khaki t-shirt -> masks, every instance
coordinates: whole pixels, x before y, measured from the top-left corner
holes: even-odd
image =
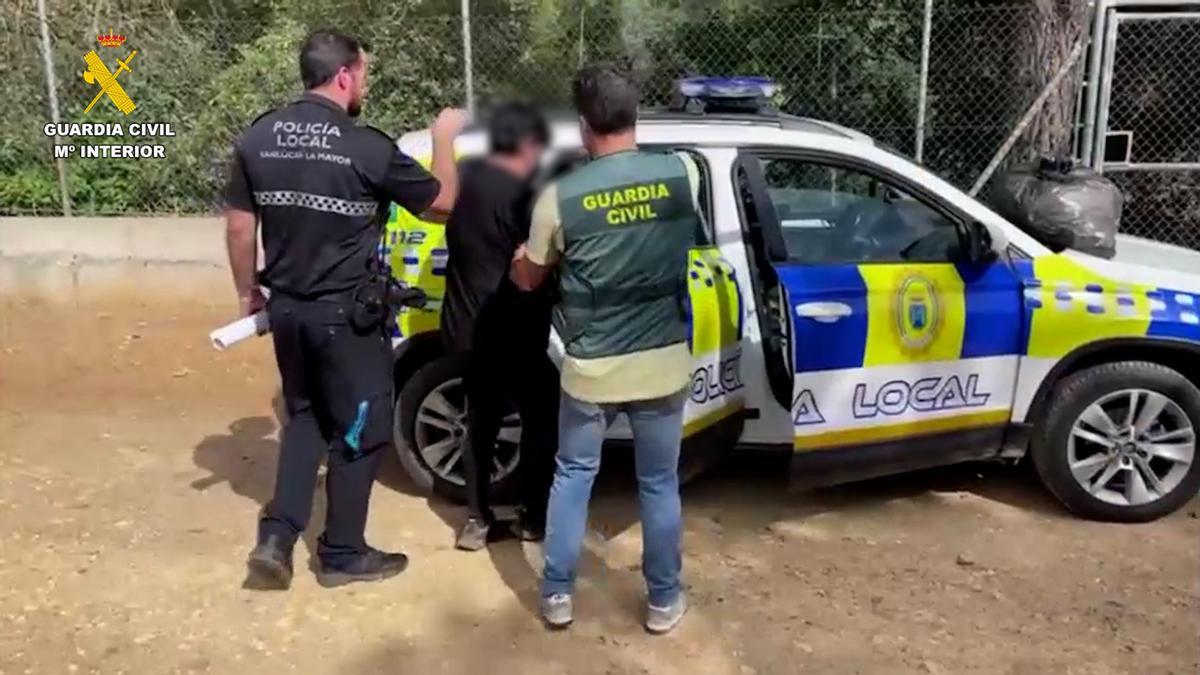
[[[579,400],[596,403],[607,403],[644,400],[666,397],[679,391],[688,384],[692,369],[691,356],[685,341],[671,345],[625,354],[588,359],[565,356],[562,369],[562,387],[568,394]],[[527,252],[530,261],[544,267],[570,263],[561,259],[565,249],[556,183],[550,183],[541,193],[534,206]],[[698,214],[699,210],[700,173],[693,159],[685,153],[676,153],[684,161]]]

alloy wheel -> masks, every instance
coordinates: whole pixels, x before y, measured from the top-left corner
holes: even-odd
[[[1170,493],[1182,482],[1196,456],[1196,435],[1191,421],[1181,407],[1166,395],[1146,389],[1124,389],[1106,395],[1084,409],[1073,423],[1067,445],[1068,466],[1077,483],[1098,500],[1121,506],[1137,506],[1158,500]]]
[[[463,454],[468,448],[469,436],[467,422],[468,405],[461,378],[452,378],[433,388],[417,408],[414,433],[417,450],[426,466],[438,477],[457,486],[465,485]],[[509,476],[516,468],[519,458],[519,445],[521,434],[521,423],[518,413],[512,412],[502,420],[492,467],[491,483],[496,483]]]

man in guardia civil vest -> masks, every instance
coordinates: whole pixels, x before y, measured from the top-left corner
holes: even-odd
[[[633,431],[643,533],[644,573],[648,589],[647,630],[663,634],[676,626],[687,609],[681,586],[681,508],[677,473],[685,395],[691,369],[685,313],[687,251],[705,236],[697,195],[700,173],[691,159],[682,154],[639,151],[634,138],[639,94],[631,81],[611,66],[591,66],[580,70],[572,86],[584,144],[591,157],[587,164],[547,186],[535,203],[529,239],[514,259],[512,275],[518,286],[528,291],[545,282],[556,268],[560,299],[553,318],[565,347],[559,420],[559,449],[548,511],[541,607],[543,618],[551,628],[565,628],[573,619],[572,590],[586,526],[588,504],[606,430],[617,414],[625,413]]]

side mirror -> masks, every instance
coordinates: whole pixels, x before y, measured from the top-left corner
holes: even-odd
[[[959,228],[960,236],[961,252],[966,261],[972,264],[980,265],[989,263],[996,259],[997,255],[993,242],[990,230],[982,223],[978,221],[971,221],[965,226]]]

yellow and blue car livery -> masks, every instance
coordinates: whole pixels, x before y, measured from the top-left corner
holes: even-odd
[[[1013,422],[1025,421],[1040,383],[1062,359],[1090,345],[1112,340],[1178,341],[1200,343],[1200,293],[1112,278],[1067,255],[1054,254],[1014,263],[1023,282],[1023,324],[1028,327],[1023,346],[1018,395],[1014,403]]]
[[[1082,347],[1108,339],[1153,337],[1200,342],[1200,295],[1106,278],[1068,254],[1049,254],[1030,259],[1001,259],[986,265],[885,263],[777,266],[791,311],[794,377],[792,412],[794,448],[799,451],[888,442],[910,437],[1023,423],[1055,364]],[[809,307],[839,307],[835,317],[802,314]]]
[[[440,312],[446,289],[445,279],[448,256],[445,240],[445,225],[438,223],[424,221],[393,204],[385,227],[383,239],[383,257],[387,260],[394,277],[410,286],[421,288],[426,294],[427,300],[425,306],[420,308],[403,308],[398,312],[393,339],[398,340],[421,333],[439,330]]]
[[[701,247],[690,250],[687,275],[688,295],[689,344],[694,368],[685,406],[683,436],[688,437],[742,412],[745,404],[745,384],[742,378],[742,344],[745,312],[740,284],[734,266],[722,257],[717,247]]]

